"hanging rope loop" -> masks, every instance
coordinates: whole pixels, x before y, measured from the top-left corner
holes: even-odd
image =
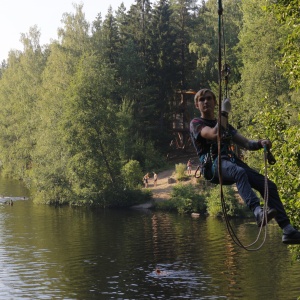
[[[218,126],[218,133],[217,137],[218,145],[218,158],[217,162],[219,178],[220,191],[221,203],[223,214],[229,235],[230,235],[234,243],[240,247],[248,251],[257,251],[262,247],[266,240],[267,230],[267,222],[263,221],[267,219],[268,198],[269,197],[268,190],[267,162],[268,160],[274,164],[275,160],[270,151],[266,147],[264,152],[265,174],[265,181],[264,200],[265,202],[263,210],[263,219],[261,223],[260,229],[256,238],[254,242],[246,246],[240,241],[233,229],[230,222],[227,212],[227,206],[224,197],[223,189],[222,166],[222,157],[221,153],[222,145],[222,126]],[[221,44],[222,38],[222,28],[223,30],[223,38],[225,37],[224,31],[222,13],[223,15],[222,1],[218,0],[218,13],[219,17],[218,21],[219,25],[218,36],[218,66],[219,88],[218,123],[221,124],[222,106],[222,78],[224,78],[225,92],[225,98],[228,98],[228,84],[230,72],[231,72],[230,67],[226,62],[225,47],[225,41],[223,40],[224,46],[224,57],[225,62],[222,69],[222,48]],[[259,246],[255,248],[252,248],[259,240],[262,230],[264,222],[266,223],[265,228],[263,240]]]

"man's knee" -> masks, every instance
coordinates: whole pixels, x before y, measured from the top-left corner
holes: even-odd
[[[273,181],[269,180],[268,180],[268,188],[271,190],[276,190],[277,192],[277,186]]]
[[[233,168],[232,173],[235,179],[237,180],[247,177],[246,171],[242,168],[238,166],[237,166]]]
[[[225,161],[227,162],[222,166],[224,166],[223,171],[223,176],[228,179],[232,180],[235,182],[242,180],[248,179],[246,172],[244,169],[233,163],[229,162]]]

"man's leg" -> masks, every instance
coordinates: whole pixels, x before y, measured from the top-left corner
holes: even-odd
[[[277,212],[275,219],[280,227],[283,229],[286,225],[290,224],[290,221],[287,215],[278,193],[277,187],[275,183],[268,179],[267,181],[268,189],[268,208],[274,208]],[[262,198],[264,198],[265,187],[266,181],[264,176],[251,168],[243,162],[238,161],[237,163],[244,169],[247,175],[250,186],[259,192]]]
[[[236,163],[226,158],[222,160],[222,176],[223,182],[235,182],[238,190],[239,194],[245,202],[248,207],[252,210],[255,216],[257,223],[258,227],[264,226],[272,219],[276,216],[277,212],[275,209],[269,209],[267,212],[266,219],[264,216],[263,210],[260,204],[260,200],[252,189],[251,185],[249,181],[247,173],[243,166],[240,166]]]
[[[223,181],[232,181],[236,182],[239,193],[248,206],[255,214],[258,224],[261,220],[262,214],[260,210],[259,200],[255,193],[252,190],[252,188],[256,189],[264,198],[265,182],[265,177],[249,167],[248,165],[238,159],[234,163],[226,159],[222,159],[222,175]],[[292,226],[281,201],[278,192],[277,187],[273,181],[267,180],[268,188],[268,206],[271,208],[267,215],[267,223],[274,216],[272,210],[276,212],[277,210],[277,215],[275,218],[278,224],[283,230],[282,242],[285,244],[300,244],[300,232]]]
[[[232,182],[236,183],[239,195],[240,195],[248,207],[253,211],[256,207],[260,205],[260,201],[259,199],[252,189],[250,184],[248,178],[246,171],[241,167],[231,161],[227,159],[221,159],[222,167],[222,176],[223,182]],[[218,179],[218,168],[216,164],[216,176]]]

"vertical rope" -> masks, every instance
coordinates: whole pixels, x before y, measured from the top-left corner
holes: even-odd
[[[218,125],[219,123],[218,130],[218,172],[219,176],[220,190],[221,196],[223,195],[223,191],[222,186],[223,182],[222,181],[221,158],[221,113],[222,91],[222,57],[221,36],[222,38],[221,27],[222,29],[221,23],[223,10],[222,5],[222,0],[218,0],[218,78],[219,82],[218,101]]]

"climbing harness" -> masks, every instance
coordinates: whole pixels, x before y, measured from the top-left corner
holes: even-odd
[[[195,172],[195,177],[197,178],[201,177],[201,174],[205,179],[206,181],[210,181],[212,183],[219,183],[219,182],[218,178],[214,175],[216,175],[216,166],[218,159],[218,155],[213,156],[213,144],[210,144],[210,149],[208,153],[201,156],[200,159],[200,163],[196,171]],[[224,144],[221,150],[221,156],[225,156],[233,162],[235,162],[235,157],[233,151],[229,149],[229,144]],[[198,171],[200,171],[200,176],[196,176]],[[226,184],[232,184],[233,182],[229,183]]]
[[[221,165],[222,155],[222,144],[221,146],[222,140],[226,134],[226,129],[222,128],[223,127],[219,125],[217,138],[218,142],[218,155],[216,160],[218,169],[220,190],[221,203],[223,214],[228,232],[235,244],[244,249],[248,251],[256,251],[262,248],[266,240],[267,232],[267,216],[268,200],[269,196],[268,189],[267,161],[271,164],[274,164],[276,161],[269,150],[265,146],[264,149],[265,178],[264,199],[263,214],[263,218],[261,224],[258,234],[256,238],[252,243],[248,245],[244,245],[240,240],[234,231],[230,223],[229,218],[227,212],[226,204],[223,191],[223,182]],[[224,78],[225,86],[225,98],[229,97],[228,96],[228,84],[230,72],[230,66],[226,63],[225,48],[225,41],[224,44],[224,54],[225,62],[222,69],[222,49],[221,45],[222,35],[222,28],[223,30],[223,39],[225,36],[224,32],[223,19],[223,13],[222,0],[218,0],[218,67],[219,89],[218,116],[218,124],[222,124],[221,122],[222,110],[221,112],[222,92],[222,78]],[[255,247],[256,243],[259,241],[264,223],[266,223],[264,233],[263,239],[259,245]],[[196,170],[195,177],[198,170]]]

